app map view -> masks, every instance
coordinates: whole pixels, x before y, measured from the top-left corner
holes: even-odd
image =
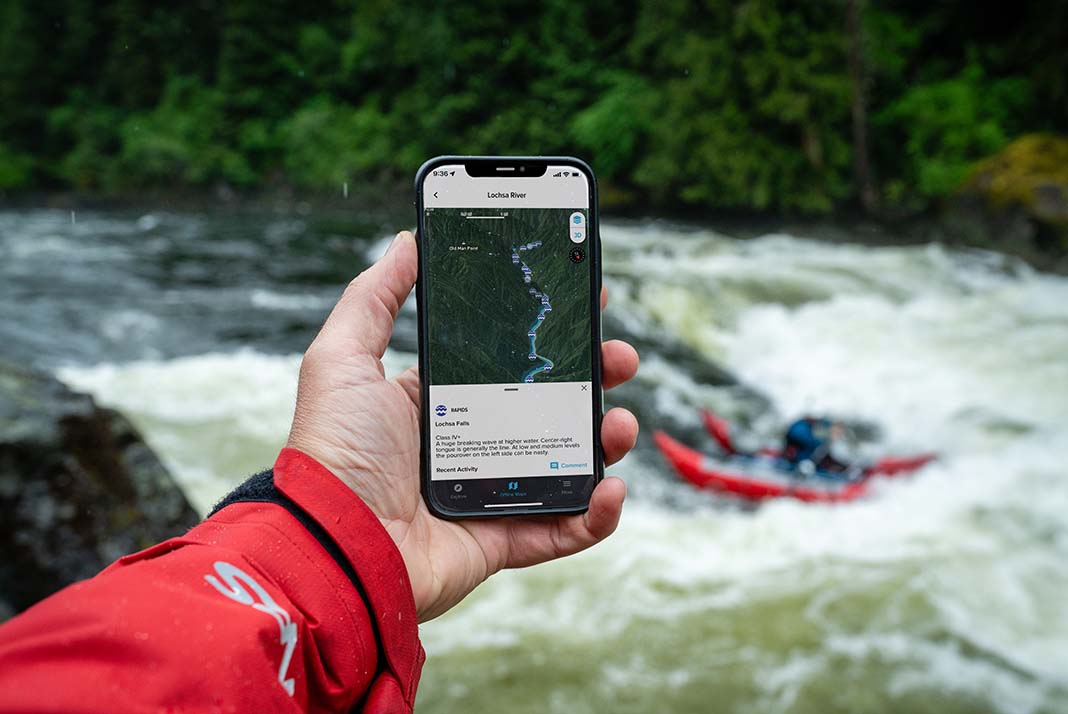
[[[568,256],[574,245],[568,238],[570,209],[522,209],[428,209],[425,215],[430,366],[430,383],[438,385],[591,381],[590,272],[588,259],[576,264]]]

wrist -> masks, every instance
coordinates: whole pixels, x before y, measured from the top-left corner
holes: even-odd
[[[401,557],[410,583],[416,615],[419,622],[425,622],[435,616],[430,614],[435,598],[433,592],[433,577],[427,577],[420,551],[412,542],[411,525],[403,521],[379,517],[379,523],[389,536]]]
[[[274,468],[274,479],[276,487],[302,509],[324,529],[353,568],[361,584],[377,624],[383,643],[400,642],[405,649],[419,650],[415,600],[407,566],[395,541],[376,514],[350,487],[310,455],[291,447],[282,449]]]

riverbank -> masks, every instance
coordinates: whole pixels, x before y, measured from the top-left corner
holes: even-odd
[[[683,205],[651,211],[645,204],[627,199],[601,205],[602,220],[657,220],[678,226],[683,236],[687,230],[711,230],[745,240],[773,233],[801,235],[836,244],[852,243],[875,247],[905,246],[932,243],[997,252],[1022,259],[1037,270],[1068,275],[1068,234],[1061,225],[1034,217],[1028,210],[1014,205],[996,206],[977,193],[963,192],[940,204],[921,210],[869,216],[854,208],[842,208],[827,216],[809,216],[740,211],[711,211]],[[190,190],[166,191],[154,190],[141,193],[30,193],[0,198],[0,210],[14,211],[45,207],[69,212],[75,222],[79,211],[114,211],[137,210],[306,216],[329,221],[355,211],[380,224],[385,231],[414,228],[415,218],[410,184],[379,184],[356,188],[343,184],[336,194],[304,193],[288,189],[267,192],[237,192],[225,186],[209,192]]]

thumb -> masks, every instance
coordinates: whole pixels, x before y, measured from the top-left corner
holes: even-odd
[[[344,342],[346,351],[352,354],[368,354],[380,359],[388,344],[398,311],[412,289],[417,277],[418,259],[414,234],[409,231],[401,231],[396,237],[385,254],[349,283],[341,298],[328,317],[318,338],[333,344]]]

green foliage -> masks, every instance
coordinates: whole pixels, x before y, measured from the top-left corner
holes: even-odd
[[[287,175],[299,186],[316,189],[341,186],[345,182],[353,182],[360,173],[374,170],[390,163],[390,118],[370,104],[357,108],[338,103],[327,96],[321,96],[311,101],[295,113],[283,126],[284,146],[284,167]]]
[[[49,170],[52,177],[78,189],[95,189],[107,187],[110,183],[110,177],[115,168],[115,158],[119,149],[118,127],[122,115],[116,108],[94,102],[88,92],[78,89],[73,91],[67,103],[50,111],[47,122],[51,134],[70,146],[57,165]]]
[[[7,146],[0,142],[0,191],[23,188],[29,186],[34,166],[33,157],[13,151]]]
[[[137,0],[6,0],[0,11],[0,187],[126,190],[144,186],[208,186],[219,182],[251,189],[281,184],[334,193],[342,181],[405,181],[423,160],[438,153],[577,153],[592,162],[605,185],[652,204],[818,213],[855,199],[846,5],[842,0],[625,0],[519,2],[515,0],[472,0],[462,3],[329,0],[319,3],[190,0],[176,5]],[[864,1],[863,44],[873,172],[884,203],[920,204],[954,189],[975,162],[1025,131],[1063,131],[1068,122],[1068,65],[1060,31],[1068,17],[1068,0],[1055,0],[1040,8],[1001,4],[979,13],[963,0],[936,3]]]
[[[644,78],[625,72],[618,72],[607,77],[607,86],[592,104],[575,115],[571,124],[572,134],[579,145],[596,157],[598,171],[607,176],[625,178],[631,165],[638,161],[642,149],[654,127],[653,117],[655,110],[656,93]]]
[[[226,181],[240,185],[254,184],[257,179],[243,153],[232,149],[222,134],[225,123],[224,98],[220,90],[204,86],[198,79],[178,75],[169,81],[157,106],[148,111],[133,114],[120,124],[121,151],[118,160],[122,173],[112,183],[127,186],[149,185],[156,186],[205,185],[214,181]]]
[[[842,17],[838,4],[822,2],[780,6],[767,0],[753,0],[740,4],[725,2],[709,3],[700,11],[686,3],[649,3],[632,49],[654,79],[650,116],[641,119],[653,128],[647,150],[635,165],[634,182],[658,200],[734,208],[828,210],[847,190],[849,156],[847,128],[849,85],[843,70]],[[669,23],[662,22],[665,13],[674,14]]]
[[[904,137],[904,150],[909,159],[908,173],[901,179],[913,184],[921,195],[928,197],[945,195],[958,187],[976,161],[1002,148],[1009,140],[1020,115],[1030,102],[1030,85],[1024,78],[1012,77],[986,80],[980,66],[972,64],[955,77],[910,88],[876,117],[876,124],[890,130],[897,126]]]

